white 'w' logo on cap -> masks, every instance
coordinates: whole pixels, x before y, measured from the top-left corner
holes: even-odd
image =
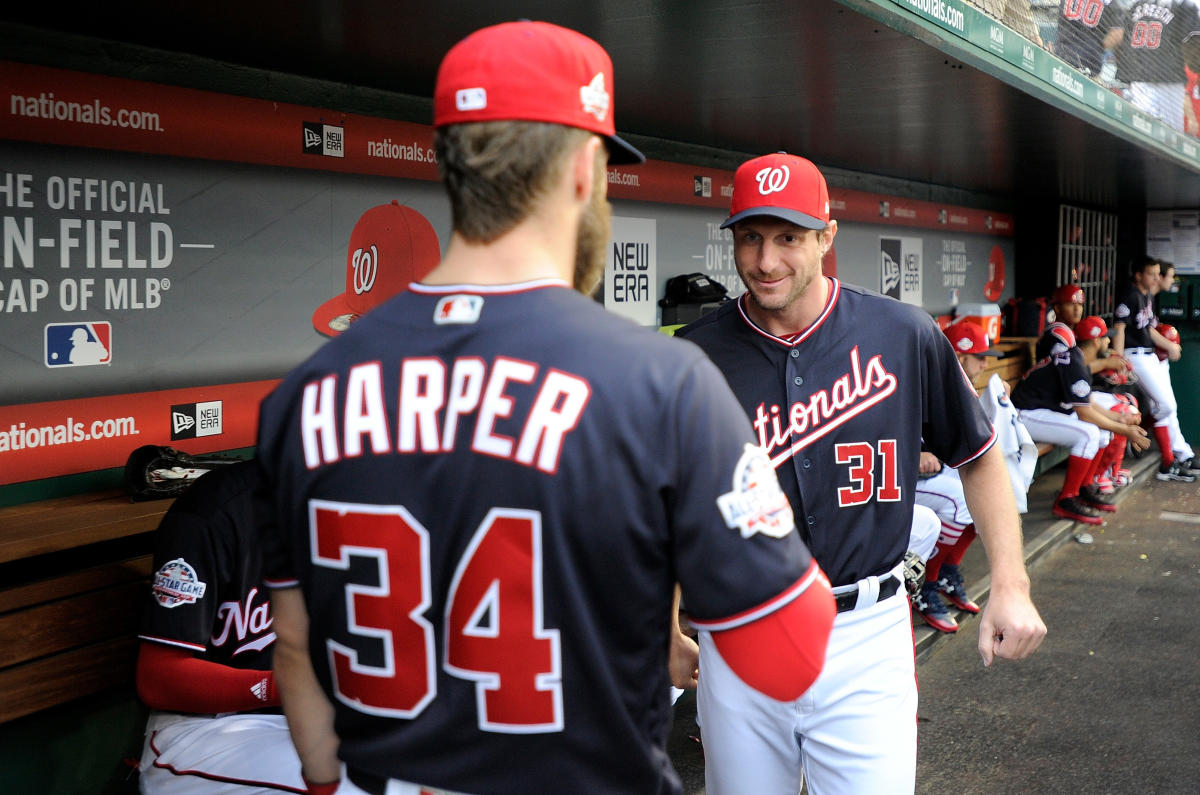
[[[790,178],[790,169],[786,166],[766,167],[759,171],[755,176],[759,189],[760,194],[767,195],[785,190]]]
[[[376,246],[371,244],[369,252],[361,248],[355,250],[351,261],[353,272],[352,283],[355,294],[360,295],[371,290],[375,281],[378,269],[378,252]]]

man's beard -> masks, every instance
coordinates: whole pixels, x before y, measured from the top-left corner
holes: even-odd
[[[591,201],[579,221],[577,235],[576,258],[574,272],[574,289],[589,297],[594,294],[602,279],[604,270],[606,247],[611,236],[611,206],[606,197],[604,184],[599,181],[606,178],[606,170],[601,168],[598,173],[598,183],[594,188]]]

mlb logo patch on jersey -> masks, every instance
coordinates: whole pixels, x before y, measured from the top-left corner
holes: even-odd
[[[166,563],[154,574],[152,582],[152,598],[160,605],[167,608],[173,608],[185,604],[193,604],[199,599],[203,597],[207,587],[206,583],[199,581],[195,569],[182,558],[177,558]]]
[[[111,360],[112,342],[111,326],[109,322],[99,321],[95,322],[55,323],[45,325],[44,342],[44,362],[47,367],[67,367],[110,364]]]
[[[794,519],[791,507],[779,484],[778,479],[766,453],[761,447],[747,443],[734,469],[733,490],[717,498],[717,505],[728,527],[739,530],[744,539],[758,533],[781,539],[794,529]]]
[[[457,324],[475,324],[479,319],[484,302],[483,296],[463,294],[442,297],[436,304],[433,320],[436,325]]]

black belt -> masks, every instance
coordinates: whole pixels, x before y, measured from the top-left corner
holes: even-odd
[[[1133,347],[1125,349],[1124,353],[1142,353],[1147,354],[1155,352],[1155,348],[1149,347]]]
[[[880,578],[879,583],[879,592],[876,602],[889,598],[899,590],[900,580],[895,574],[889,574],[886,579]],[[854,609],[857,605],[859,594],[859,588],[844,593],[835,595],[835,599],[837,607],[837,612],[846,612]]]
[[[347,767],[346,772],[347,777],[355,786],[371,795],[385,795],[389,778],[364,771]]]

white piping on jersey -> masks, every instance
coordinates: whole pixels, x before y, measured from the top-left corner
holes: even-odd
[[[807,329],[785,338],[773,335],[757,326],[745,311],[743,302],[751,299],[748,291],[737,303],[739,313],[748,326],[757,333],[777,343],[790,347],[797,345],[810,336],[825,320],[831,313],[840,293],[840,283],[836,278],[823,276],[831,282],[831,288],[826,305],[819,316]]]
[[[413,282],[409,286],[409,290],[415,293],[435,295],[457,293],[494,294],[507,294],[525,292],[532,290],[550,287],[571,287],[565,280],[554,278],[543,278],[526,282],[498,285],[479,285],[467,284],[445,285],[427,285]]]
[[[946,463],[951,467],[956,469],[979,458],[991,448],[997,439],[997,431],[993,424],[991,435],[985,444],[973,455],[956,463]]]
[[[777,611],[799,597],[819,578],[825,581],[828,587],[828,581],[814,560],[804,576],[785,591],[761,605],[731,617],[709,621],[699,620],[689,616],[690,623],[697,629],[708,631],[721,631],[745,625]]]
[[[162,637],[153,635],[139,634],[139,639],[193,651],[204,652],[207,650],[205,645]]]

